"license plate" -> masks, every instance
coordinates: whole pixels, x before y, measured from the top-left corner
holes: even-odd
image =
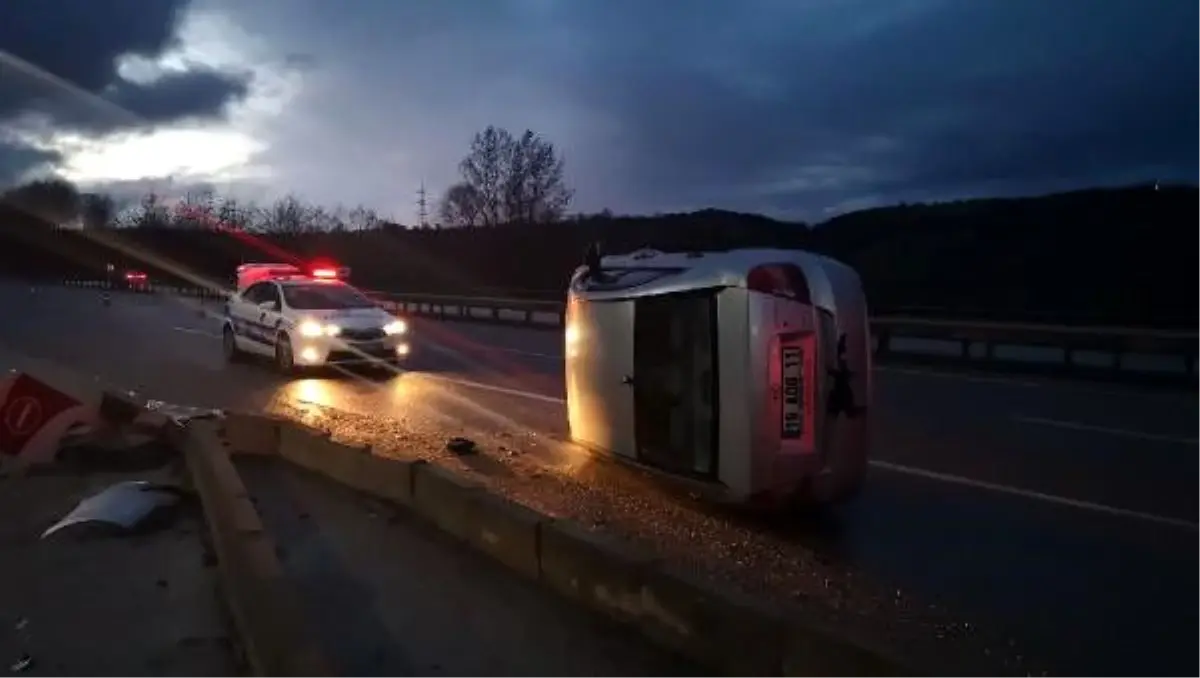
[[[782,373],[782,386],[781,438],[795,439],[803,436],[803,416],[805,404],[803,398],[803,348],[794,346],[784,346],[781,351]]]

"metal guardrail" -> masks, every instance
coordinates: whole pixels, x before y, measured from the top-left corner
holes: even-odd
[[[1190,331],[969,321],[892,316],[871,318],[875,358],[880,361],[946,362],[967,363],[975,367],[1074,375],[1130,378],[1195,385],[1200,332]],[[562,328],[565,302],[556,301],[487,297],[464,297],[430,294],[404,294],[374,290],[362,290],[390,311],[450,321],[468,321],[546,329]],[[224,298],[228,293],[223,290],[153,285],[142,291],[208,299]],[[105,281],[75,280],[64,282],[70,286],[107,289]],[[133,291],[118,283],[111,289]]]
[[[881,316],[870,320],[876,360],[886,361],[901,358],[923,362],[964,362],[1003,369],[1019,368],[1052,373],[1135,376],[1154,380],[1195,382],[1200,333],[1168,330],[964,321],[891,316]],[[425,294],[400,294],[378,291],[366,291],[390,310],[445,320],[460,320],[550,328],[562,327],[565,302],[479,297],[470,298]]]

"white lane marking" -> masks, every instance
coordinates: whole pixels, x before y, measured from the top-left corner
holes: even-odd
[[[558,405],[565,405],[565,399],[538,393],[489,384],[429,373],[421,373],[423,378],[484,390],[525,398]]]
[[[1157,392],[1150,392],[1132,387],[1126,388],[1104,386],[1103,382],[1091,382],[1080,380],[1064,380],[1047,377],[1043,380],[1038,381],[1001,376],[990,376],[960,372],[918,369],[892,366],[875,366],[873,371],[904,376],[923,377],[980,383],[1005,385],[1029,388],[1041,388],[1078,391],[1085,390],[1091,395],[1100,395],[1143,399],[1148,396],[1182,396],[1195,397],[1195,393],[1188,394],[1169,391]]]
[[[172,328],[174,330],[179,332],[197,335],[215,339],[220,339],[222,335],[205,330],[177,326]]]
[[[1063,428],[1071,430],[1125,437],[1154,442],[1195,446],[1200,442],[1195,438],[1151,433],[1091,425],[1082,423],[1019,415],[1013,415],[1012,420],[1022,423]]]
[[[424,376],[434,380],[525,398],[558,405],[565,405],[566,401],[561,397],[550,396],[538,393],[490,384],[483,383],[436,374],[425,373]],[[435,342],[430,342],[424,345],[438,352],[445,354],[466,365],[475,365],[478,361],[473,360],[459,351]]]
[[[1082,500],[1073,499],[1005,485],[976,480],[964,477],[895,464],[879,460],[870,460],[870,466],[888,471],[971,488],[996,492],[1117,517],[1128,518],[1178,528],[1200,531],[1200,524],[1181,519],[1162,516],[1128,509],[1124,509]]]

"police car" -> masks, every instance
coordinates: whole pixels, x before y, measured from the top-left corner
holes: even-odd
[[[246,264],[238,268],[238,292],[232,295],[225,305],[222,334],[224,354],[228,361],[237,361],[249,355],[270,356],[280,371],[290,373],[299,368],[336,364],[371,363],[398,364],[409,355],[408,328],[404,320],[394,317],[343,280],[345,269],[317,268],[306,273],[297,267],[280,264]]]

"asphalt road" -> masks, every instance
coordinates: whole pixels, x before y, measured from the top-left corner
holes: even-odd
[[[875,381],[873,464],[868,488],[858,500],[837,510],[835,530],[801,536],[813,549],[982,623],[1004,627],[1058,671],[1079,674],[1194,674],[1198,671],[1197,558],[1198,401],[1195,393],[1159,392],[1084,383],[880,368]],[[182,301],[117,295],[109,308],[91,291],[0,286],[0,348],[57,362],[161,400],[214,407],[260,407],[280,397],[366,413],[418,420],[447,429],[498,429],[555,437],[566,436],[560,338],[553,332],[417,321],[413,324],[418,347],[411,371],[381,382],[339,377],[287,381],[257,365],[226,366],[221,359],[216,323]]]

